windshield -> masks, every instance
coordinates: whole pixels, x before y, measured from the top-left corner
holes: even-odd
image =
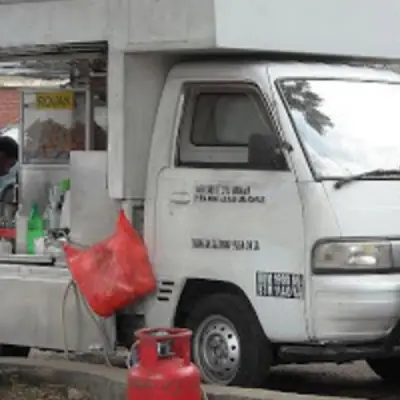
[[[279,88],[289,109],[294,124],[312,167],[317,178],[339,178],[361,173],[375,169],[400,169],[400,85],[382,81],[378,82],[362,81],[288,79],[279,82]]]

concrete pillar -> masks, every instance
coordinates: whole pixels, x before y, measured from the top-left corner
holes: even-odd
[[[145,195],[145,190],[148,158],[154,124],[160,98],[166,77],[172,62],[171,57],[153,54],[123,53],[122,51],[110,49],[109,56],[108,89],[109,142],[108,159],[108,184],[109,192],[112,198],[125,200],[132,199],[143,199]]]

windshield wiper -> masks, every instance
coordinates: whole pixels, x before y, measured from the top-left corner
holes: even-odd
[[[376,169],[369,171],[358,174],[355,174],[351,176],[344,178],[339,179],[334,185],[334,189],[339,189],[343,187],[345,185],[352,182],[356,181],[361,180],[368,177],[380,177],[394,175],[400,175],[400,169]]]

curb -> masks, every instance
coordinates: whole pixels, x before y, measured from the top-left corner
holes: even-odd
[[[258,389],[243,389],[239,388],[202,385],[208,396],[208,400],[354,400],[354,399],[343,397],[322,396],[290,393]],[[357,399],[361,400],[365,399]]]
[[[44,383],[55,384],[60,384],[73,387],[79,390],[83,390],[89,393],[97,400],[126,400],[126,376],[127,372],[125,369],[111,368],[101,365],[96,365],[63,360],[45,360],[10,358],[2,358],[0,360],[0,375],[6,375],[15,374],[30,381],[40,381]],[[302,395],[255,389],[245,389],[204,385],[203,387],[208,396],[208,400],[336,400],[352,400],[344,397],[335,397],[308,395]]]

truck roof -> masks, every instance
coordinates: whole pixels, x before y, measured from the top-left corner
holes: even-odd
[[[195,62],[191,61],[181,63],[174,67],[170,74],[171,77],[188,78],[192,78],[197,75],[207,77],[210,70],[210,77],[217,77],[220,75],[225,80],[230,75],[229,71],[232,70],[232,76],[237,76],[239,70],[243,71],[243,77],[249,74],[251,69],[255,70],[262,73],[267,70],[272,79],[287,78],[317,78],[326,79],[333,78],[396,82],[400,82],[400,74],[396,70],[400,71],[400,65],[360,65],[348,63],[332,63],[314,62],[272,61],[268,59],[261,59],[255,60],[250,57],[244,58],[239,61],[235,58],[227,58],[219,60],[199,60]]]
[[[366,66],[360,66],[348,64],[305,63],[270,63],[268,67],[269,74],[274,78],[296,77],[307,78],[333,78],[381,81],[400,82],[400,75],[393,70],[365,65]]]

